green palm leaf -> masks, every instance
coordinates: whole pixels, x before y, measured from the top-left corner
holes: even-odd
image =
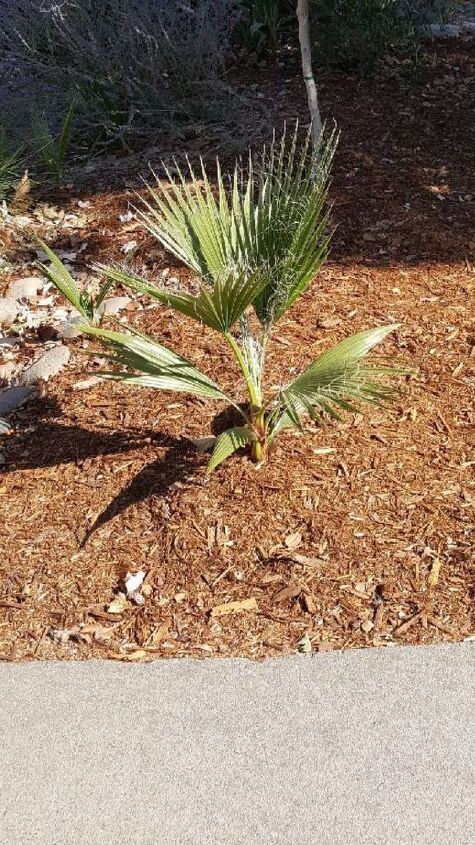
[[[297,126],[289,142],[285,133],[279,143],[274,139],[268,151],[264,151],[256,168],[250,155],[247,173],[237,164],[227,190],[218,164],[216,197],[204,166],[199,179],[189,164],[187,176],[176,166],[178,181],[166,170],[171,186],[158,182],[158,190],[148,187],[149,195],[137,213],[147,228],[169,251],[212,284],[229,275],[246,276],[257,274],[268,281],[253,302],[259,320],[264,324],[275,321],[288,309],[316,275],[327,255],[329,242],[328,219],[324,209],[327,194],[330,166],[337,140],[335,132],[330,136],[325,146],[315,150],[311,149],[309,132],[302,148],[297,150]]]
[[[378,404],[387,399],[392,392],[391,388],[381,383],[380,377],[402,372],[397,368],[365,366],[360,361],[365,356],[392,331],[397,328],[398,323],[361,332],[344,340],[336,346],[324,353],[290,384],[280,392],[277,407],[271,416],[270,426],[271,438],[280,430],[291,425],[300,426],[300,418],[306,412],[314,419],[316,411],[320,410],[337,419],[339,409],[355,412],[357,408],[347,400]]]
[[[255,438],[251,431],[244,427],[234,427],[225,431],[217,437],[213,452],[207,466],[207,472],[210,473],[221,463],[228,457],[237,450],[242,447],[253,442]]]
[[[38,241],[51,263],[51,267],[39,262],[39,266],[43,273],[55,286],[78,312],[88,320],[93,318],[91,307],[89,302],[85,300],[74,279],[58,256],[47,246],[45,242],[38,238]]]
[[[160,344],[134,332],[130,335],[97,328],[88,325],[80,328],[85,333],[95,337],[107,347],[111,349],[112,354],[108,358],[113,363],[126,366],[128,371],[100,373],[103,377],[125,381],[139,386],[159,388],[165,390],[189,392],[193,394],[226,401],[235,404],[212,380],[188,361]],[[139,376],[131,371],[138,371],[145,375]]]
[[[226,278],[217,278],[212,288],[204,288],[198,296],[185,293],[173,293],[160,289],[138,276],[115,268],[109,268],[101,265],[96,268],[110,279],[154,298],[189,317],[198,321],[224,334],[228,332],[263,289],[266,280],[256,274],[250,276],[229,274]]]

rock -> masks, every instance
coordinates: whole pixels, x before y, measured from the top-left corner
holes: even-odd
[[[0,380],[10,381],[16,369],[16,365],[12,362],[8,362],[0,365]]]
[[[10,349],[20,344],[22,339],[18,336],[2,336],[0,339],[0,348],[6,349]]]
[[[13,324],[18,314],[19,310],[18,304],[14,298],[7,297],[5,298],[0,298],[0,325],[9,325]]]
[[[60,336],[66,339],[73,339],[79,336],[81,332],[79,327],[81,323],[84,323],[84,317],[74,317],[62,322],[57,328],[57,330]]]
[[[70,357],[70,350],[65,346],[60,345],[53,347],[43,354],[40,358],[23,371],[21,382],[26,385],[31,385],[41,380],[47,381],[51,377],[57,374],[67,363]]]
[[[112,297],[103,301],[97,310],[98,310],[99,315],[114,315],[126,308],[131,301],[130,297],[126,296],[118,296],[116,297]]]
[[[33,388],[29,387],[11,387],[0,392],[0,414],[9,414],[26,402],[33,392]]]
[[[12,433],[12,429],[10,425],[5,420],[0,418],[0,437],[3,436],[7,436],[11,434]]]
[[[36,298],[38,292],[43,285],[43,279],[40,277],[26,277],[12,282],[8,289],[8,296],[15,300]]]
[[[214,447],[216,441],[216,437],[212,436],[206,436],[204,437],[190,440],[198,451],[202,452],[206,452],[211,451]]]
[[[431,36],[437,38],[458,37],[460,34],[460,26],[456,25],[442,24],[431,23],[422,27],[423,32],[427,32]]]

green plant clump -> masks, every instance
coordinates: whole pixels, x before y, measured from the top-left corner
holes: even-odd
[[[0,202],[6,200],[18,179],[21,166],[21,161],[22,155],[20,150],[12,152],[10,148],[5,130],[0,125]]]
[[[58,184],[62,183],[65,162],[71,138],[72,127],[74,115],[75,104],[72,102],[65,114],[61,127],[59,135],[56,137],[51,130],[47,117],[43,114],[36,116],[33,122],[33,131],[38,150],[39,155],[48,174]]]
[[[309,135],[299,152],[296,131],[289,142],[285,136],[262,153],[257,168],[250,157],[246,171],[237,164],[228,189],[218,165],[217,187],[214,192],[204,166],[198,177],[189,165],[188,180],[180,170],[177,183],[166,173],[172,184],[149,187],[149,195],[138,215],[147,228],[166,248],[200,276],[202,288],[198,295],[161,289],[145,279],[126,270],[102,266],[98,267],[108,280],[145,294],[219,333],[232,352],[247,391],[247,403],[242,403],[243,397],[228,396],[215,381],[184,358],[133,329],[128,333],[112,331],[84,323],[83,332],[97,338],[109,351],[109,361],[120,368],[101,373],[103,377],[138,386],[174,391],[183,391],[230,404],[239,412],[243,423],[218,435],[208,467],[209,472],[240,447],[247,446],[255,463],[264,461],[277,434],[288,427],[302,428],[302,418],[308,415],[319,425],[325,415],[338,420],[340,411],[357,411],[355,402],[378,404],[387,400],[392,390],[384,381],[400,369],[364,362],[364,357],[396,327],[391,325],[374,328],[356,334],[323,353],[290,383],[269,391],[264,389],[264,372],[267,347],[275,325],[315,278],[328,252],[330,237],[326,199],[331,162],[336,142],[335,134],[318,150],[311,150]],[[65,285],[60,289],[68,296]]]

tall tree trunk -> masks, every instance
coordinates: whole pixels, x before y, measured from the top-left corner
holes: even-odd
[[[318,143],[322,130],[322,125],[318,102],[317,90],[312,70],[312,63],[310,41],[309,14],[309,0],[298,0],[297,7],[297,14],[299,25],[299,38],[301,53],[303,77],[305,82],[307,93],[308,103],[312,125],[312,139],[315,147]]]

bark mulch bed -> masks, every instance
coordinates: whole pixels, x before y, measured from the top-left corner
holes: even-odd
[[[283,382],[328,345],[360,329],[387,322],[402,323],[384,349],[419,370],[401,384],[401,394],[389,411],[373,410],[307,433],[281,435],[268,463],[258,471],[244,456],[236,455],[205,481],[206,458],[191,441],[226,427],[228,410],[197,399],[101,383],[82,390],[80,383],[99,369],[96,360],[83,357],[83,341],[71,341],[72,364],[14,417],[15,431],[7,440],[0,490],[0,655],[8,660],[109,658],[139,660],[171,656],[243,656],[258,659],[297,651],[299,641],[315,650],[461,640],[473,634],[474,484],[474,409],[475,329],[473,318],[475,234],[473,228],[473,139],[474,43],[467,38],[433,46],[422,79],[405,87],[394,77],[369,82],[327,75],[322,84],[323,111],[334,115],[342,131],[332,191],[338,228],[332,258],[310,290],[280,323],[269,354],[268,385]],[[215,337],[162,308],[138,311],[134,301],[127,318],[203,367],[238,396],[241,390],[226,351]],[[118,258],[120,242],[132,236],[115,222],[127,208],[128,192],[91,194],[84,260]],[[298,73],[272,75],[267,71],[263,90],[279,98],[279,114],[306,119],[304,95]],[[133,233],[144,245],[137,258],[151,271],[166,268],[186,280],[187,274],[138,231]],[[127,572],[145,571],[142,605],[128,600],[120,613],[111,612]],[[245,602],[226,613],[229,602]]]

